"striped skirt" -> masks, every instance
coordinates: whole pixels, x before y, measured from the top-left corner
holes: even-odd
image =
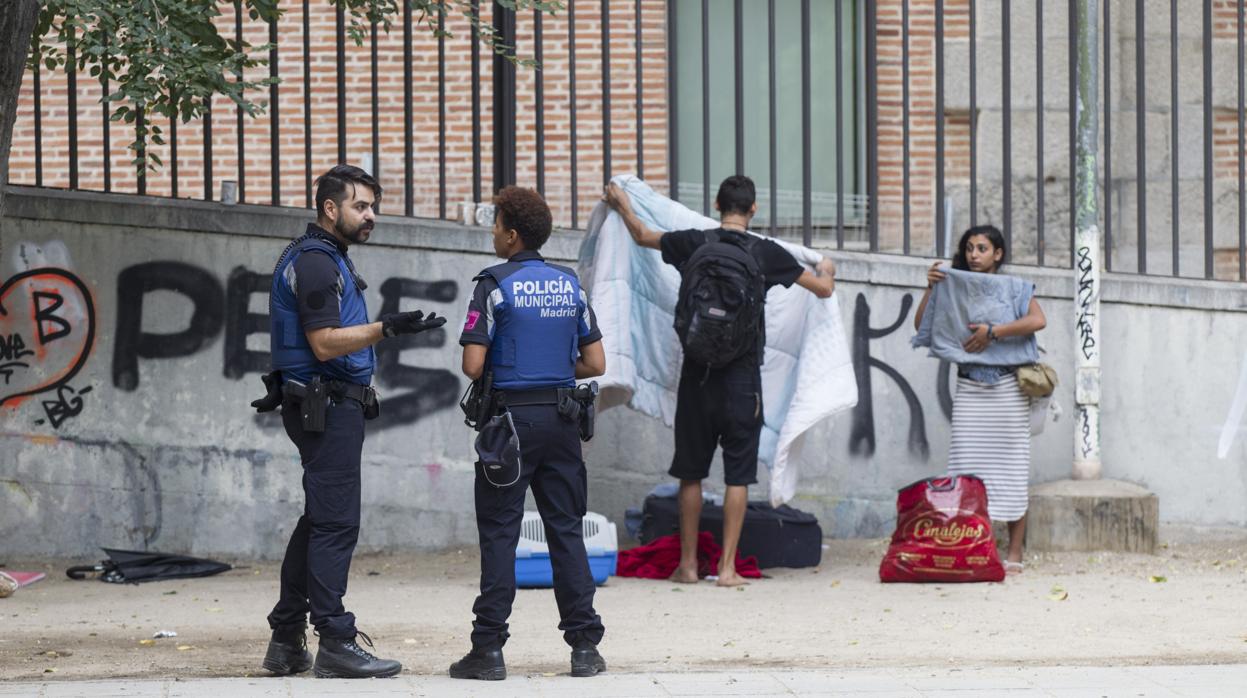
[[[1006,375],[997,384],[989,385],[958,377],[952,420],[948,470],[950,474],[973,474],[984,481],[988,497],[989,516],[992,520],[1013,521],[1020,519],[1027,512],[1030,454],[1029,398],[1020,391],[1015,375]]]

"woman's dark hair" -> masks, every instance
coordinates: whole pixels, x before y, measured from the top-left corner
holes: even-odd
[[[1000,249],[1003,253],[1006,249],[1005,242],[1002,232],[993,225],[981,225],[972,227],[964,232],[961,237],[953,257],[952,268],[957,270],[968,271],[969,267],[965,257],[966,245],[973,236],[980,235],[987,237],[995,249]]]
[[[341,207],[348,193],[348,187],[352,188],[356,185],[368,187],[374,193],[374,204],[380,201],[382,194],[382,188],[379,184],[369,173],[362,169],[351,165],[340,164],[327,171],[315,180],[316,191],[315,202],[318,215],[324,213],[324,203],[329,200],[334,201],[337,206]]]
[[[516,230],[526,250],[537,251],[546,243],[552,232],[552,215],[548,206],[540,194],[533,190],[512,186],[506,186],[494,198],[496,213],[505,228]]]
[[[748,215],[756,200],[756,191],[754,183],[749,177],[742,175],[732,175],[722,181],[717,193],[716,200],[721,215],[734,214]]]

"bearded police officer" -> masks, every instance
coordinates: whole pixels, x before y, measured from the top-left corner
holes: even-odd
[[[540,195],[531,190],[507,186],[497,195],[493,242],[495,253],[508,262],[486,269],[478,277],[461,337],[463,373],[475,381],[490,373],[494,391],[481,399],[492,399],[488,425],[481,425],[474,496],[481,554],[480,594],[475,602],[471,652],[449,668],[453,678],[499,680],[506,677],[502,648],[509,636],[507,622],[516,592],[515,556],[527,489],[531,486],[550,550],[555,594],[565,640],[571,647],[571,675],[594,676],[606,667],[596,648],[605,630],[592,605],[595,589],[581,530],[587,502],[587,480],[580,439],[591,435],[592,395],[575,387],[575,379],[599,376],[605,371],[605,356],[592,310],[573,270],[547,263],[538,251],[551,235],[552,214]],[[502,458],[491,459],[486,451],[494,433],[501,433]]]
[[[354,615],[343,608],[351,559],[360,528],[361,460],[365,420],[377,416],[377,398],[370,385],[376,363],[373,345],[384,338],[440,327],[446,319],[417,311],[388,314],[370,323],[363,293],[367,287],[347,253],[351,244],[367,242],[375,223],[374,206],[383,191],[372,176],[358,167],[338,165],[316,180],[317,222],[283,251],[273,274],[270,298],[272,373],[265,377],[271,395],[253,404],[263,411],[281,404],[284,430],[298,448],[303,466],[304,511],[291,536],[281,570],[280,599],[268,618],[273,634],[262,667],[277,674],[299,673],[313,666],[305,635],[308,613],[320,639],[314,665],[316,677],[364,678],[393,676],[402,669],[398,661],[377,658],[358,644],[358,637],[371,648],[373,642],[356,628]]]

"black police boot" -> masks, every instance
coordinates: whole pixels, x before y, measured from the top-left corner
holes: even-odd
[[[277,675],[288,675],[304,672],[312,667],[313,657],[307,649],[305,622],[277,627],[273,632],[262,665],[264,669]]]
[[[383,678],[395,676],[401,671],[402,666],[398,661],[377,658],[357,643],[357,638],[362,638],[369,648],[374,648],[370,638],[362,632],[358,632],[356,638],[344,639],[321,637],[314,665],[314,673],[317,678]]]
[[[475,647],[460,660],[452,664],[449,669],[449,674],[452,678],[461,679],[471,679],[495,681],[506,679],[506,670],[502,649],[481,649]]]
[[[587,642],[582,642],[573,647],[571,654],[571,677],[591,677],[607,670],[606,663],[594,644]]]

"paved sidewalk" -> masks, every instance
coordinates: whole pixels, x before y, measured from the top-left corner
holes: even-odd
[[[513,677],[498,683],[455,681],[443,676],[406,675],[387,680],[360,681],[265,678],[78,681],[0,684],[0,697],[63,698],[86,696],[93,698],[230,698],[386,696],[532,696],[567,698],[591,695],[600,698],[644,696],[829,696],[986,698],[1000,696],[1025,696],[1071,698],[1181,696],[1240,698],[1247,694],[1247,665],[1209,665],[1197,666],[1067,667],[955,669],[884,669],[737,671],[637,674],[605,674],[593,679],[573,679],[567,676],[538,675]]]

